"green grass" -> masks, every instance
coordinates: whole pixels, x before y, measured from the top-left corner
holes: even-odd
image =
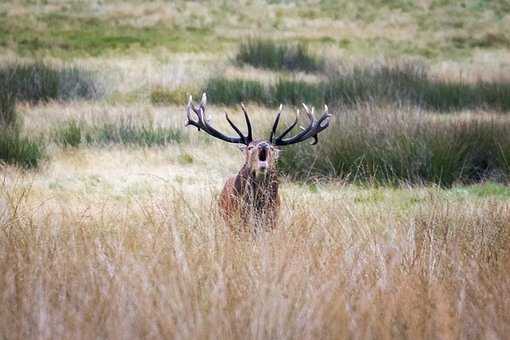
[[[363,67],[357,67],[340,72],[331,73],[328,80],[312,83],[299,80],[281,78],[275,84],[264,84],[256,80],[231,79],[220,77],[211,78],[203,88],[208,92],[211,102],[227,105],[235,104],[241,101],[258,103],[271,106],[276,106],[280,103],[297,105],[303,102],[318,105],[339,103],[345,105],[354,105],[361,102],[375,101],[385,103],[405,103],[440,112],[484,108],[506,112],[510,110],[510,83],[500,82],[485,82],[469,83],[430,79],[426,66],[416,63],[404,62],[395,64],[371,65]]]
[[[11,127],[15,125],[18,119],[16,112],[16,98],[14,94],[7,90],[6,84],[6,80],[0,72],[0,83],[2,86],[0,89],[0,128]]]
[[[101,91],[94,81],[94,77],[90,72],[74,67],[69,67],[65,66],[59,68],[37,62],[32,64],[17,63],[0,66],[0,80],[3,86],[2,92],[2,96],[15,96],[17,100],[33,102],[37,102],[53,100],[90,99],[96,98],[101,95]]]
[[[187,101],[190,94],[193,95],[197,91],[188,87],[179,87],[173,90],[167,89],[163,87],[156,87],[151,90],[150,95],[150,102],[155,105],[161,105],[176,104],[181,105]]]
[[[477,50],[494,50],[509,49],[510,42],[505,15],[510,9],[508,1],[488,1],[470,0],[462,2],[436,1],[419,4],[408,1],[335,1],[323,0],[312,5],[308,2],[297,2],[290,6],[284,2],[255,3],[202,2],[163,4],[172,14],[161,13],[162,19],[154,21],[154,14],[159,14],[159,6],[137,6],[129,1],[121,11],[103,10],[103,5],[85,1],[56,3],[27,1],[7,3],[0,10],[0,48],[13,51],[20,56],[36,57],[49,56],[66,59],[85,56],[120,55],[143,53],[191,52],[224,51],[255,34],[268,35],[293,47],[305,42],[314,48],[326,45],[338,47],[349,56],[396,56],[407,55],[439,60],[469,58]],[[239,53],[242,62],[263,63],[262,67],[298,67],[306,71],[314,67],[316,59],[309,51],[294,49],[288,53],[282,53],[277,49],[245,44],[246,48]],[[330,20],[340,20],[348,26],[364,28],[371,33],[366,35],[362,30],[326,30]],[[394,24],[386,25],[387,18],[395,18]],[[233,36],[224,32],[239,32]],[[316,30],[323,34],[311,34]]]
[[[212,103],[231,105],[237,104],[242,101],[247,102],[255,102],[261,104],[271,105],[272,103],[270,95],[266,86],[260,82],[254,80],[236,79],[229,79],[219,76],[208,80],[202,92],[206,92]]]
[[[65,147],[77,147],[81,144],[82,140],[82,128],[77,121],[71,120],[62,126],[56,129],[55,135],[55,139],[57,142]]]
[[[505,15],[510,11],[510,3],[506,1],[485,1],[471,0],[462,2],[448,1],[431,1],[426,4],[408,1],[336,1],[322,0],[319,5],[314,8],[305,7],[299,10],[300,16],[305,20],[312,18],[316,19],[325,17],[346,22],[355,22],[369,25],[376,22],[382,23],[390,17],[395,17],[404,21],[400,22],[402,28],[407,27],[411,30],[417,30],[414,34],[407,36],[399,34],[384,34],[384,29],[375,37],[340,32],[336,45],[346,52],[356,55],[365,56],[369,55],[402,56],[418,56],[436,60],[456,60],[469,58],[476,49],[490,50],[507,49],[510,45],[510,36],[506,27]]]
[[[324,103],[326,94],[322,84],[312,84],[302,81],[298,81],[281,78],[274,84],[265,84],[259,81],[243,79],[231,79],[219,76],[210,78],[202,90],[202,92],[206,92],[211,103],[227,105],[235,105],[241,102],[252,102],[268,106],[276,106],[281,103],[288,104],[299,104],[303,102],[314,104]]]
[[[0,89],[0,163],[4,163],[16,165],[25,168],[30,168],[37,167],[43,156],[43,151],[41,146],[36,142],[26,137],[22,136],[21,131],[21,119],[16,110],[16,98],[14,94],[10,92],[6,85],[6,74],[0,73],[0,85],[3,85]]]
[[[301,180],[316,177],[335,177],[355,182],[371,182],[383,184],[414,183],[433,183],[443,186],[450,186],[456,183],[472,183],[489,179],[506,182],[510,179],[510,122],[493,119],[483,121],[474,119],[466,120],[455,118],[442,121],[430,119],[412,111],[395,108],[386,111],[365,105],[355,109],[339,108],[330,110],[335,114],[335,120],[319,139],[319,144],[314,147],[304,143],[285,148],[280,158],[280,167],[284,173]]]
[[[38,166],[43,156],[43,148],[36,142],[27,137],[22,136],[17,130],[9,129],[0,129],[0,163],[4,163],[16,165],[25,168],[33,168]]]
[[[70,121],[55,129],[53,133],[53,140],[65,147],[77,147],[82,144],[93,145],[123,144],[128,145],[135,145],[148,147],[182,143],[187,139],[182,130],[178,128],[157,126],[152,122],[136,123],[131,119],[123,119],[117,122],[114,122],[92,125],[85,122]]]
[[[454,195],[471,197],[474,196],[481,198],[498,197],[504,199],[510,199],[510,188],[509,186],[494,182],[486,182],[484,183],[477,184],[466,186],[453,188],[452,192]]]
[[[216,48],[228,40],[216,37],[207,26],[188,26],[178,27],[160,22],[153,25],[141,27],[121,22],[117,19],[110,19],[88,13],[82,16],[69,13],[52,12],[49,13],[17,17],[0,17],[0,46],[8,47],[16,51],[17,55],[38,57],[51,56],[66,59],[85,56],[98,56],[116,54],[136,53],[142,51],[153,51],[157,48],[164,48],[173,52],[201,52],[205,48],[214,46]]]
[[[275,70],[315,72],[323,70],[324,64],[324,60],[312,54],[307,46],[303,43],[293,44],[278,42],[270,40],[258,39],[251,39],[240,44],[239,50],[235,58],[236,62],[243,64],[248,64],[260,68]]]

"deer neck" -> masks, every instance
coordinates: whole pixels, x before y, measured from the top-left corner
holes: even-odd
[[[257,195],[261,193],[277,193],[278,187],[278,180],[275,168],[270,168],[264,176],[258,176],[245,164],[238,174],[238,177],[240,181],[241,191],[246,192],[244,193],[250,192],[253,194]]]

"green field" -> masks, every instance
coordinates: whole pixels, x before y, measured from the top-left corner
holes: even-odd
[[[505,339],[510,332],[510,9],[509,1],[275,1],[211,2],[205,1],[4,1],[0,5],[0,305],[0,339],[138,339],[142,338],[217,339],[376,339]],[[236,124],[243,122],[239,103],[244,101],[251,116],[256,137],[267,139],[279,104],[284,103],[283,124],[291,123],[301,102],[314,105],[318,114],[325,103],[333,115],[330,127],[320,135],[317,147],[306,143],[282,148],[279,163],[282,203],[277,229],[256,234],[232,233],[218,213],[217,200],[225,180],[240,169],[244,158],[237,148],[184,126],[187,95],[197,98],[204,92],[208,92],[208,115],[220,130],[232,133],[222,113],[228,112]]]

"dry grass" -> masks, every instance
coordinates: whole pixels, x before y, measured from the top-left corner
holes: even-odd
[[[217,216],[215,199],[223,179],[238,166],[240,160],[233,150],[217,158],[224,147],[215,143],[201,148],[134,149],[116,148],[57,152],[52,162],[37,173],[24,174],[12,168],[3,168],[0,202],[0,304],[0,336],[9,339],[102,338],[117,339],[140,338],[414,338],[504,338],[510,331],[510,279],[509,275],[510,205],[497,197],[476,198],[434,188],[412,189],[359,188],[332,183],[309,187],[283,182],[284,206],[278,230],[256,236],[231,234]],[[187,164],[179,161],[185,152],[196,161]]]
[[[507,82],[509,78],[508,12],[504,1],[455,3],[427,1],[411,2],[326,1],[284,2],[211,2],[49,1],[4,1],[0,5],[1,64],[45,62],[57,67],[75,67],[92,72],[105,97],[87,101],[19,102],[16,107],[24,133],[43,139],[47,153],[38,169],[27,171],[0,163],[0,339],[138,339],[143,338],[212,339],[456,339],[506,339],[510,331],[510,190],[507,185],[489,184],[451,187],[360,187],[338,181],[303,183],[282,179],[283,204],[278,229],[256,235],[233,235],[216,213],[216,198],[225,179],[239,169],[242,159],[235,146],[208,139],[204,135],[186,130],[186,143],[152,147],[112,144],[66,148],[51,140],[53,131],[69,121],[98,126],[130,119],[139,123],[149,121],[167,128],[183,126],[184,106],[152,106],[150,92],[159,88],[174,92],[200,89],[214,74],[271,83],[285,75],[317,84],[325,76],[264,71],[232,64],[239,42],[254,36],[285,42],[308,42],[313,51],[329,60],[333,70],[386,62],[394,57],[417,57],[431,67],[432,80]],[[482,107],[445,116],[421,114],[436,124],[477,120],[505,124],[507,117]],[[275,110],[248,104],[257,136],[263,137],[274,117]],[[230,132],[221,112],[228,111],[235,122],[245,125],[237,107],[210,106],[209,111],[219,129]],[[395,129],[395,122],[382,119],[367,127]],[[403,115],[395,121],[410,124],[412,117]],[[337,114],[333,124],[341,124],[347,114]],[[294,117],[287,106],[284,119],[288,122]]]

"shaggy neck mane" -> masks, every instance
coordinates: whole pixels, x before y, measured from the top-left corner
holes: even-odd
[[[257,177],[251,170],[247,163],[244,165],[239,172],[236,179],[236,190],[242,194],[253,194],[257,197],[271,200],[276,198],[278,191],[278,179],[276,169],[273,167],[268,168],[266,175],[262,177]]]

